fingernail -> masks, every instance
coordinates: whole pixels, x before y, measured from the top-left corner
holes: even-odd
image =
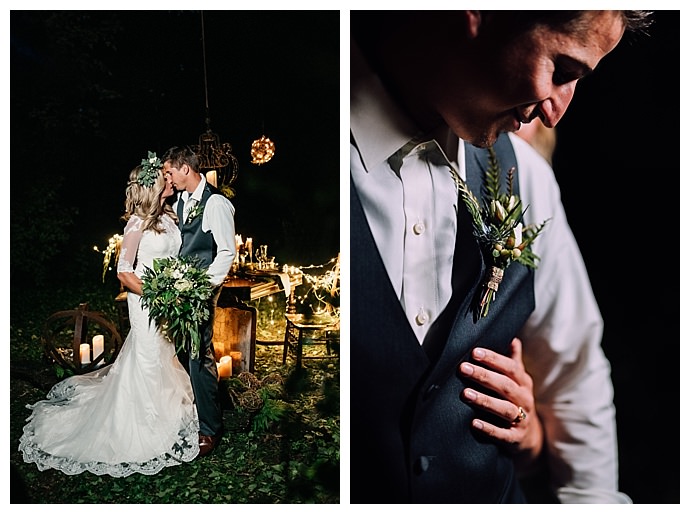
[[[473,368],[470,364],[466,363],[462,363],[460,368],[462,373],[466,374],[467,375],[472,375],[473,371]]]
[[[465,389],[465,397],[470,400],[476,400],[477,396],[477,393],[474,391],[470,389]]]
[[[472,425],[476,428],[481,430],[484,426],[482,422],[480,420],[476,419],[474,421],[473,419]]]
[[[474,357],[480,359],[484,358],[486,354],[484,350],[480,348],[475,348],[473,352]]]

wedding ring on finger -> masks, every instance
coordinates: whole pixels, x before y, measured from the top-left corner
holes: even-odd
[[[516,425],[526,419],[527,415],[523,408],[520,406],[518,406],[518,415],[513,419],[512,424]]]

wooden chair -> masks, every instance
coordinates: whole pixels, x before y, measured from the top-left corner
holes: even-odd
[[[285,313],[286,327],[283,355],[283,365],[287,360],[288,353],[294,353],[297,368],[301,368],[303,359],[322,359],[335,357],[339,351],[336,347],[339,343],[339,317],[333,316],[329,314],[323,315],[305,316],[301,314],[295,314]],[[326,355],[316,355],[304,356],[303,352],[304,346],[323,345],[326,351]]]

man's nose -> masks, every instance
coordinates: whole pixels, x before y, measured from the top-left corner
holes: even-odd
[[[554,88],[551,95],[546,99],[539,102],[538,106],[539,116],[546,127],[551,128],[555,127],[565,113],[574,95],[576,82],[574,81]]]

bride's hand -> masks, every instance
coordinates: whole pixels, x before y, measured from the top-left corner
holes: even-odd
[[[505,426],[497,426],[477,417],[471,422],[474,428],[504,443],[517,454],[516,464],[525,467],[535,461],[543,447],[543,429],[537,414],[533,392],[533,382],[531,376],[526,372],[522,359],[522,343],[515,337],[511,343],[511,356],[507,357],[484,348],[475,348],[471,354],[475,362],[463,362],[460,366],[460,373],[485,388],[495,392],[499,397],[490,396],[469,387],[463,391],[463,399],[473,405],[506,421]]]
[[[122,271],[118,272],[117,276],[121,283],[130,291],[138,295],[142,295],[142,281],[135,273],[131,272],[126,272]]]

